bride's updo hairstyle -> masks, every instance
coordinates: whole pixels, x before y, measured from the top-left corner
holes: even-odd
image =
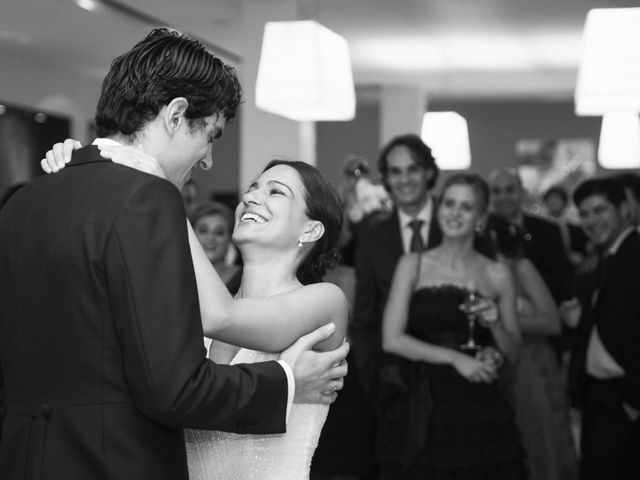
[[[305,213],[309,219],[318,221],[322,223],[325,231],[322,237],[314,243],[312,248],[299,266],[296,274],[299,281],[304,285],[321,282],[329,268],[335,267],[339,259],[339,255],[337,246],[341,231],[343,216],[342,203],[337,192],[330,182],[314,167],[304,162],[279,159],[275,159],[268,163],[263,172],[278,165],[285,165],[295,169],[299,176],[305,191]]]

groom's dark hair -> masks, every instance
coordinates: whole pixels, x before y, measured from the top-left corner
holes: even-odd
[[[219,112],[229,122],[235,117],[242,93],[234,68],[225,64],[197,41],[177,32],[164,28],[151,30],[148,36],[127,52],[116,58],[104,80],[95,118],[96,132],[99,137],[121,134],[133,138],[146,124],[157,116],[163,106],[169,104],[174,98],[185,97],[189,104],[185,114],[192,127],[198,125],[198,120]]]

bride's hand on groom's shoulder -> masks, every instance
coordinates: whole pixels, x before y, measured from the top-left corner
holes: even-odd
[[[325,352],[318,352],[311,350],[315,345],[331,336],[335,329],[332,323],[319,328],[297,340],[292,346],[282,352],[279,359],[286,362],[292,370],[295,380],[295,390],[294,403],[331,404],[337,397],[337,393],[343,386],[344,377],[348,370],[346,359],[349,349],[349,344],[345,343],[334,350]]]
[[[101,144],[97,146],[100,151],[100,155],[104,158],[109,159],[115,163],[121,164],[158,177],[165,178],[167,177],[156,159],[139,148],[134,146],[126,145],[109,144],[107,145]],[[41,167],[47,173],[55,173],[63,169],[70,160],[73,151],[82,147],[82,145],[79,141],[72,139],[68,139],[63,142],[54,144],[51,150],[47,151],[45,158],[41,160]]]
[[[53,145],[52,149],[46,152],[45,158],[41,160],[41,167],[47,174],[55,173],[64,168],[66,164],[70,161],[73,150],[81,148],[82,144],[78,141],[74,139],[67,139],[63,142],[60,142]]]

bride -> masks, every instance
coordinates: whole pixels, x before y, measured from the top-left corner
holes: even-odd
[[[347,301],[341,290],[332,284],[320,282],[337,257],[336,248],[342,221],[342,214],[339,197],[329,182],[313,166],[297,161],[272,160],[245,192],[236,210],[233,238],[243,257],[244,267],[240,289],[234,301],[208,259],[188,222],[189,239],[196,276],[203,327],[206,336],[214,338],[212,360],[221,363],[250,363],[279,358],[278,354],[301,336],[326,323],[333,322],[336,328],[332,336],[315,347],[319,350],[330,350],[339,346],[345,337],[347,316]],[[273,435],[245,435],[203,430],[184,430],[190,478],[194,480],[220,478],[231,480],[271,479],[298,480],[308,479],[312,456],[328,411],[328,405],[307,405],[294,403],[289,414],[286,433]],[[132,146],[110,145],[100,147],[102,157],[158,176],[165,176],[156,160]],[[58,143],[41,164],[46,172],[57,171],[77,143],[67,141],[64,146]]]

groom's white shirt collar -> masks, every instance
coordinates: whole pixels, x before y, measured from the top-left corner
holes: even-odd
[[[102,145],[122,145],[121,143],[117,142],[114,140],[107,138],[95,138],[92,144],[97,146]]]

